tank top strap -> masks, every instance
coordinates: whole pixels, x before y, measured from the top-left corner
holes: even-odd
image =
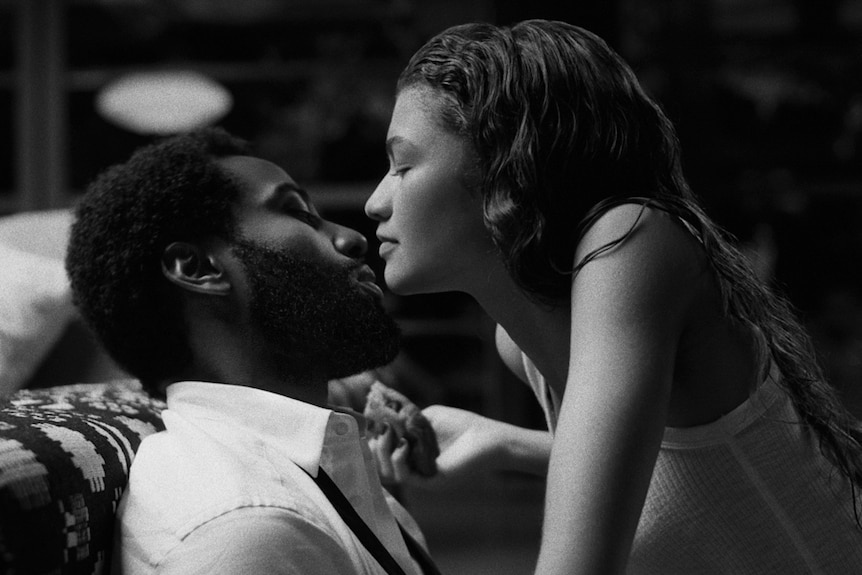
[[[611,209],[620,205],[632,203],[641,205],[645,207],[656,204],[656,200],[648,197],[632,196],[614,196],[600,201],[593,206],[581,220],[578,225],[580,237],[604,214]]]
[[[644,208],[649,207],[661,210],[672,215],[702,246],[704,242],[702,236],[698,229],[689,221],[678,214],[673,212],[658,199],[640,196],[616,196],[604,199],[593,206],[579,224],[578,228],[581,238],[588,228],[593,224],[603,215],[612,208],[625,204],[635,204],[640,205]]]

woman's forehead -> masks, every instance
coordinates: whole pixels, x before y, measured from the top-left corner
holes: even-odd
[[[452,144],[453,139],[464,139],[445,126],[442,121],[441,110],[442,98],[436,90],[426,87],[411,87],[399,93],[392,115],[387,136],[387,147],[397,143],[403,146],[412,145],[422,147],[428,147],[443,143],[448,146]]]

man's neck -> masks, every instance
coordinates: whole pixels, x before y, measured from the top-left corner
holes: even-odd
[[[273,366],[262,360],[250,361],[238,358],[232,361],[226,361],[232,354],[224,354],[219,361],[194,361],[184,370],[171,379],[175,381],[202,381],[250,387],[267,391],[319,406],[326,406],[328,399],[328,380],[322,375],[305,374],[297,375],[286,369]]]
[[[225,322],[210,316],[206,319],[199,317],[188,321],[192,361],[175,380],[197,380],[256,388],[320,406],[326,406],[328,394],[328,384],[326,376],[320,369],[310,369],[316,362],[300,358],[288,357],[274,352],[272,344],[257,332],[245,325]]]

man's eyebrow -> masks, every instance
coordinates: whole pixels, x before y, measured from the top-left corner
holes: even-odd
[[[277,185],[274,191],[274,196],[276,197],[292,193],[298,194],[303,201],[310,204],[310,197],[308,191],[294,183],[288,182],[284,182]]]

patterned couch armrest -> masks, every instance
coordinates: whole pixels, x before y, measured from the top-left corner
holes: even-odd
[[[108,573],[115,512],[128,478],[129,467],[142,438],[163,428],[161,417],[164,404],[143,392],[137,382],[130,380],[98,384],[80,384],[42,389],[22,390],[0,402],[0,573],[65,574]]]

